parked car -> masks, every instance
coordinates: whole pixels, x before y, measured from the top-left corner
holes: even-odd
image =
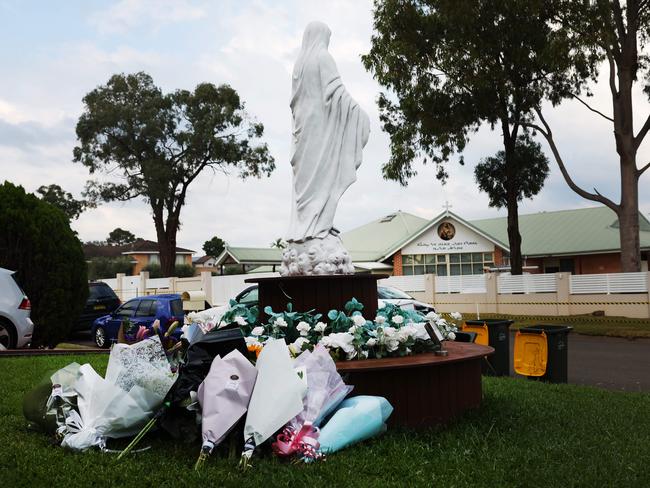
[[[109,285],[102,282],[89,282],[89,294],[82,312],[75,326],[75,330],[88,330],[92,328],[93,323],[96,319],[114,311],[119,307],[121,301]]]
[[[138,297],[127,301],[110,314],[101,317],[95,320],[91,329],[91,334],[96,345],[102,348],[108,347],[117,340],[118,332],[121,324],[126,317],[133,323],[150,328],[155,320],[160,320],[161,331],[165,332],[174,321],[178,321],[183,325],[184,317],[181,295],[177,294],[166,294],[164,295],[154,295]],[[182,334],[181,329],[179,326],[173,335],[178,337]]]
[[[14,272],[0,267],[0,344],[5,348],[10,349],[27,346],[31,342],[34,326],[30,318],[31,304],[28,298],[15,280]]]
[[[403,308],[411,308],[425,315],[430,312],[435,312],[435,308],[431,305],[417,300],[403,291],[393,287],[385,286],[378,286],[378,298],[380,302],[390,303]]]
[[[426,314],[430,312],[435,312],[435,308],[431,305],[417,300],[404,292],[394,287],[382,286],[378,286],[378,301],[380,306],[384,303],[390,303],[399,307],[413,309],[421,313]],[[233,299],[238,303],[251,307],[258,304],[258,285],[252,285],[241,292]]]

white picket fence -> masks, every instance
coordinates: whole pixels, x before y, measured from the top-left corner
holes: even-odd
[[[421,292],[425,291],[425,275],[410,275],[408,276],[392,276],[378,281],[379,285],[394,287],[406,292]]]
[[[637,273],[594,274],[576,275],[570,276],[570,294],[592,294],[633,293],[647,293],[648,289],[647,272],[639,272]]]
[[[497,281],[497,289],[499,294],[532,293],[552,293],[557,291],[555,274],[526,274],[522,275],[506,275],[498,276]]]
[[[487,289],[485,275],[460,275],[456,276],[436,276],[435,283],[435,289],[436,293],[486,293]]]

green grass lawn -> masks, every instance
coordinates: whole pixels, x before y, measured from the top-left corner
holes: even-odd
[[[566,316],[537,316],[493,314],[481,314],[481,318],[501,318],[515,320],[512,329],[541,324],[563,324],[572,326],[575,333],[598,336],[605,336],[629,338],[650,338],[650,319],[639,319],[623,317],[582,315]],[[476,319],[476,314],[463,314],[463,319],[472,320]]]
[[[391,430],[383,436],[329,456],[326,461],[310,465],[288,465],[273,458],[256,459],[253,469],[243,473],[236,468],[236,460],[213,458],[207,462],[201,474],[192,470],[199,449],[199,445],[181,445],[159,439],[145,439],[142,445],[153,444],[153,448],[117,464],[113,454],[94,452],[75,454],[51,445],[45,435],[26,430],[21,408],[22,397],[30,387],[51,372],[73,361],[90,362],[103,374],[108,356],[52,356],[45,357],[1,359],[0,406],[0,477],[3,487],[66,487],[113,486],[117,487],[182,486],[254,486],[337,487],[341,486],[538,487],[650,487],[650,394],[616,393],[593,388],[564,385],[550,385],[510,378],[484,378],[484,405],[445,429],[417,431]]]

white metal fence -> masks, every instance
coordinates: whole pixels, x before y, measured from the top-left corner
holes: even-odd
[[[435,289],[436,293],[484,293],[487,291],[485,275],[460,275],[456,276],[436,276],[435,283]]]
[[[406,292],[421,292],[425,291],[425,275],[411,275],[407,276],[391,276],[388,278],[377,281],[379,285],[389,286],[394,287]]]
[[[607,294],[616,293],[644,293],[648,292],[647,272],[639,272],[637,273],[595,274],[575,275],[571,275],[570,280],[570,294],[599,294],[603,293]]]
[[[555,274],[527,274],[523,275],[508,275],[498,276],[497,281],[497,289],[499,294],[532,293],[552,293],[557,291]]]

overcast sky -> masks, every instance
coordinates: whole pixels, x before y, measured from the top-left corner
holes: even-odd
[[[450,181],[443,187],[434,177],[434,168],[422,166],[407,188],[382,179],[380,168],[389,158],[389,139],[380,127],[376,102],[380,88],[361,64],[360,55],[369,51],[372,28],[371,0],[210,0],[147,0],[42,2],[23,0],[0,0],[0,177],[34,191],[41,185],[56,183],[79,198],[89,174],[83,166],[72,162],[76,121],[82,110],[82,96],[118,72],[147,71],[163,90],[192,89],[200,82],[229,83],[241,94],[249,112],[265,125],[265,136],[278,167],[271,178],[244,181],[205,171],[190,187],[188,202],[183,210],[178,245],[201,252],[203,242],[216,234],[234,246],[268,246],[275,238],[283,236],[288,226],[291,190],[289,155],[291,116],[289,108],[290,75],[305,25],[312,20],[322,20],[332,28],[330,48],[347,89],[371,117],[371,134],[357,178],[339,204],[335,225],[345,231],[399,209],[425,217],[436,216],[448,200],[454,212],[469,220],[506,214],[488,207],[488,199],[475,188],[472,170],[481,157],[491,155],[500,148],[500,133],[485,128],[475,135],[465,154],[466,165],[449,164]],[[563,155],[576,180],[588,189],[595,188],[616,201],[619,197],[618,164],[610,125],[575,102],[548,111],[548,117]],[[142,201],[106,204],[84,213],[73,225],[82,240],[103,240],[114,227],[122,227],[144,238],[156,239],[149,208]],[[522,202],[521,213],[566,209],[595,205],[575,195],[565,184],[554,162],[544,190],[534,200]],[[640,183],[640,206],[645,215],[650,215],[649,170]],[[598,85],[592,104],[607,114],[612,111],[604,84]],[[637,128],[650,109],[642,95],[638,94]],[[645,163],[650,156],[649,141],[639,151],[639,162]]]

